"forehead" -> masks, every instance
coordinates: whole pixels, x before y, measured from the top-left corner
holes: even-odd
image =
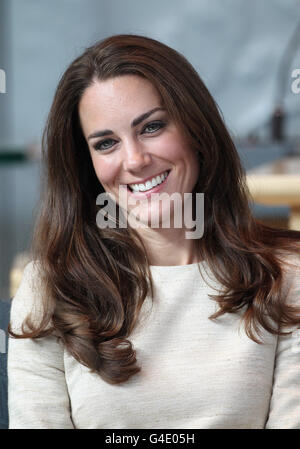
[[[147,79],[134,75],[124,75],[106,80],[102,80],[94,79],[92,83],[84,92],[79,103],[79,114],[82,120],[88,117],[92,118],[95,114],[104,118],[110,116],[116,117],[125,114],[131,118],[138,114],[145,112],[149,109],[162,105],[162,101],[160,95],[155,87]]]

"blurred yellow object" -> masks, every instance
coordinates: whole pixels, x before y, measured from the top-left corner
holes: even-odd
[[[291,212],[289,220],[289,229],[300,230],[300,174],[256,174],[252,173],[247,175],[247,183],[253,200],[258,203],[268,205],[288,206],[291,208]]]
[[[27,264],[30,260],[29,254],[25,252],[23,253],[19,253],[14,259],[10,273],[10,298],[14,297],[17,291],[22,279],[24,269]]]

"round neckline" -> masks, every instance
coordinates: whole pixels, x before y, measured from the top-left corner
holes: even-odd
[[[150,265],[150,270],[152,275],[156,276],[165,276],[167,277],[174,276],[174,280],[177,276],[179,277],[184,276],[188,276],[192,273],[199,272],[206,272],[208,269],[208,264],[203,259],[202,261],[190,264],[184,265]]]
[[[159,269],[163,270],[166,269],[170,270],[185,269],[196,267],[199,265],[201,266],[202,265],[206,263],[204,262],[206,261],[202,260],[201,261],[190,264],[182,265],[149,265],[150,269]]]
[[[211,277],[215,278],[214,277],[208,264],[204,259],[199,262],[185,265],[149,265],[150,272],[153,277],[154,282],[158,281],[179,282],[190,279],[195,277],[195,275],[198,280],[198,275],[200,276],[199,278],[201,283],[205,283],[205,279],[211,279]]]

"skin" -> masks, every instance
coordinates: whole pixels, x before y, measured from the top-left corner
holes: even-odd
[[[119,203],[119,186],[138,183],[146,178],[155,176],[167,170],[171,170],[166,180],[157,190],[161,193],[165,192],[171,195],[175,192],[182,194],[192,192],[199,174],[198,159],[195,150],[188,146],[176,125],[170,118],[165,110],[157,110],[134,127],[130,126],[134,119],[156,108],[163,108],[162,100],[154,86],[146,79],[133,75],[125,75],[103,81],[96,79],[83,93],[79,106],[79,115],[83,133],[88,144],[95,172],[105,191],[113,195]],[[197,262],[194,253],[194,241],[185,237],[185,228],[145,228],[137,229],[141,236],[146,247],[148,258],[151,265],[182,265]],[[139,199],[139,217],[147,221],[150,213],[157,214],[161,224],[163,207],[157,207],[157,203],[148,201],[146,193],[132,193],[128,191],[129,198]],[[108,135],[99,137],[91,135],[104,130],[113,131]],[[127,203],[128,212],[135,207]]]

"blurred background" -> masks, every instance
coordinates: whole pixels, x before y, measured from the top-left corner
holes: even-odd
[[[40,144],[42,132],[58,81],[69,63],[89,45],[112,34],[127,33],[142,34],[160,40],[184,54],[197,70],[216,100],[236,143],[248,176],[254,200],[253,210],[257,217],[270,225],[300,229],[300,186],[300,93],[292,92],[293,70],[300,69],[300,0],[185,0],[153,0],[149,2],[141,0],[18,0],[0,0],[0,100],[0,299],[9,299],[14,293],[27,258],[40,189]],[[298,87],[300,91],[300,71]]]

